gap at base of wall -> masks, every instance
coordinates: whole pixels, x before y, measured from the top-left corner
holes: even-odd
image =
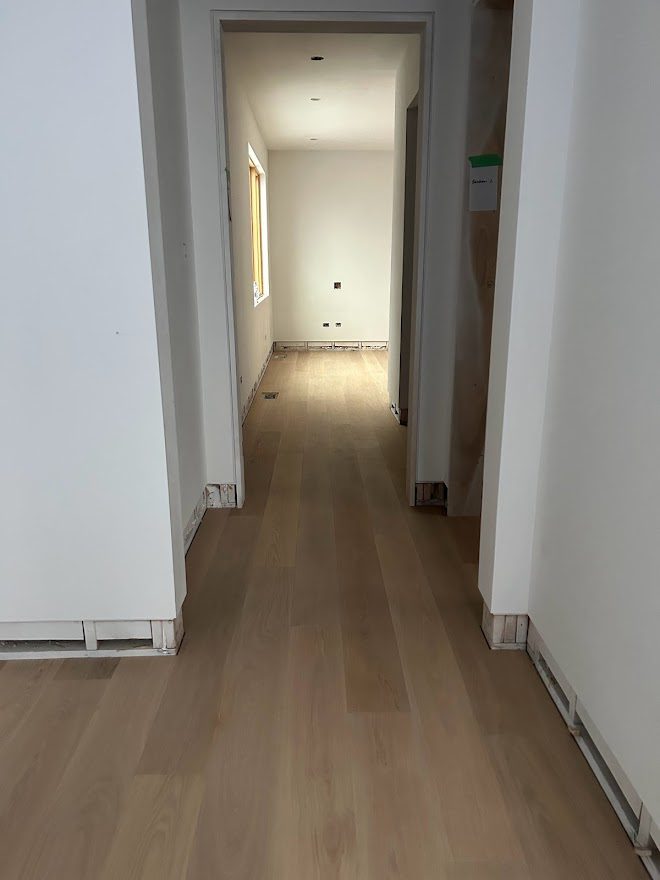
[[[235,508],[237,504],[236,484],[222,483],[224,484],[208,484],[204,489],[184,530],[184,553],[187,553],[207,509],[228,508]]]
[[[415,485],[415,506],[440,506],[446,513],[447,505],[447,485],[443,482],[417,482]]]
[[[257,392],[257,390],[270,361],[275,349],[275,342],[270,347],[260,369],[258,376],[252,387],[247,399],[242,409],[242,422],[243,424],[248,414]]]
[[[492,614],[484,603],[481,628],[491,649],[496,650],[526,650],[529,618],[526,614],[511,615],[497,614]]]
[[[80,658],[97,658],[139,656],[171,656],[177,653],[184,634],[182,611],[173,620],[140,620],[11,622],[0,623],[0,660],[34,660]]]
[[[392,402],[390,405],[391,410],[394,416],[398,423],[402,426],[407,426],[408,422],[408,408],[399,409],[396,403]]]
[[[388,341],[311,341],[279,341],[274,343],[275,350],[280,351],[311,351],[315,350],[332,351],[361,350],[388,350]]]
[[[530,620],[527,635],[527,652],[551,697],[607,797],[641,861],[653,880],[660,880],[660,829],[589,716],[576,693],[551,655],[534,625]]]

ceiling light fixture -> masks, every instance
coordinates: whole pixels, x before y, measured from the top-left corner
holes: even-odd
[[[324,60],[324,56],[316,55],[312,56],[311,56],[310,60],[313,61],[317,62],[322,61]]]

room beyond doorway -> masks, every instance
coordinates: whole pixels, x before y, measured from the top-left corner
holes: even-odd
[[[241,422],[245,419],[273,350],[325,349],[386,350],[391,344],[397,351],[397,374],[391,382],[390,404],[399,400],[399,340],[401,329],[407,107],[420,88],[421,22],[385,32],[353,32],[337,23],[291,33],[281,24],[265,33],[250,31],[246,23],[221,30],[223,102],[220,107],[226,138],[229,214],[228,243],[231,251],[236,363],[237,404]],[[245,151],[249,151],[251,167],[261,169],[258,188],[254,169],[247,186]],[[422,255],[422,239],[409,249],[408,265]],[[267,266],[260,255],[264,240],[270,258]],[[253,208],[258,202],[264,220],[258,221]],[[414,209],[416,185],[407,193]],[[411,326],[410,308],[402,325]],[[414,365],[405,372],[417,375]],[[412,351],[407,339],[404,351]]]

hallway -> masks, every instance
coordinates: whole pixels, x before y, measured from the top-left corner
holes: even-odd
[[[476,586],[478,536],[474,521],[443,518],[437,509],[409,509],[404,496],[405,433],[388,412],[385,351],[321,352],[275,353],[245,424],[247,501],[243,510],[209,510],[187,557],[189,594],[184,607],[186,637],[177,658],[0,664],[0,846],[3,880],[128,880],[134,878],[209,880],[313,880],[317,878],[436,880],[624,880],[646,876],[610,806],[524,653],[490,652],[479,629],[481,602]],[[280,392],[276,401],[261,398],[267,389]]]

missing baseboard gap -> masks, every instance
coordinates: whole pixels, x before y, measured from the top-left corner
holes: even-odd
[[[205,487],[184,530],[184,553],[187,553],[189,548],[200,525],[207,507],[207,491]]]
[[[39,660],[73,658],[97,658],[171,655],[176,654],[184,634],[182,611],[175,618],[168,620],[100,620],[0,623],[0,660]]]
[[[560,671],[536,629],[530,621],[527,643],[527,651],[539,675],[616,814],[633,845],[636,853],[653,880],[660,880],[660,853],[657,837],[660,833],[644,804],[587,714],[577,695]],[[657,832],[654,840],[653,829]]]
[[[237,504],[236,499],[236,484],[208,484],[203,491],[184,530],[184,553],[187,553],[202,521],[206,510],[210,508],[235,508]]]
[[[304,341],[278,341],[274,343],[275,351],[305,351],[322,350],[326,351],[359,350],[388,350],[388,341],[337,341],[315,340],[306,340]]]
[[[211,509],[226,508],[235,508],[237,504],[236,484],[223,483],[221,484],[207,484],[206,489],[207,508]]]
[[[447,504],[447,485],[443,482],[417,482],[415,485],[415,506],[437,506],[442,507],[446,512]]]
[[[251,389],[247,399],[242,407],[241,416],[241,422],[244,423],[250,410],[256,396],[258,388],[269,364],[275,350],[275,343],[272,343],[269,349],[265,359],[260,369],[258,376]]]

